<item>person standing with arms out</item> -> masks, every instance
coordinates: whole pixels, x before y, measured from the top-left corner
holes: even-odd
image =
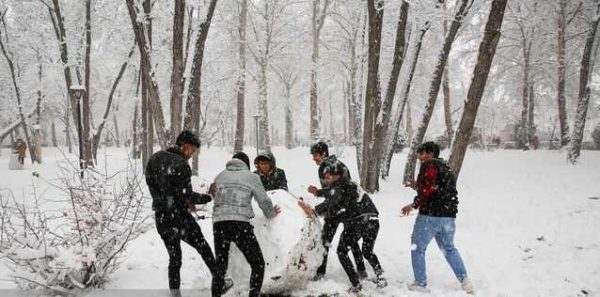
[[[348,169],[335,155],[329,155],[328,147],[326,143],[322,142],[317,142],[311,146],[310,151],[313,161],[319,166],[318,173],[322,189],[319,189],[312,185],[308,187],[308,192],[318,197],[324,197],[327,201],[327,196],[326,194],[330,189],[325,179],[324,171],[326,167],[336,162],[340,163],[343,169],[343,178],[350,181],[351,179]],[[326,272],[328,252],[340,222],[334,217],[325,216],[322,234],[322,241],[326,251],[322,264],[318,267],[317,272],[313,280],[317,281],[323,278]],[[352,243],[351,248],[359,276],[362,280],[367,277],[366,269],[364,262],[362,253],[357,243]]]
[[[192,189],[191,180],[192,173],[188,161],[197,151],[200,146],[200,141],[193,132],[185,130],[178,135],[175,145],[165,150],[154,153],[150,158],[145,170],[146,182],[153,200],[152,207],[155,212],[155,217],[157,230],[166,247],[169,256],[168,275],[170,289],[175,296],[179,296],[180,282],[180,270],[182,263],[181,241],[185,242],[194,248],[201,256],[214,278],[216,270],[216,262],[211,249],[204,237],[200,227],[190,213],[190,209],[196,204],[204,204],[213,200],[210,195],[194,193]],[[233,285],[230,279],[222,288],[227,289]]]
[[[362,252],[376,273],[376,283],[379,288],[387,287],[387,282],[383,275],[383,270],[379,261],[373,250],[379,230],[379,212],[370,198],[357,184],[343,177],[345,167],[341,162],[337,161],[324,168],[325,180],[331,190],[326,192],[327,198],[323,203],[316,205],[313,210],[311,205],[301,199],[298,203],[307,215],[325,215],[334,216],[344,224],[344,229],[340,237],[337,250],[338,258],[352,285],[348,292],[359,292],[362,288],[358,275],[348,255],[349,248],[354,244],[358,244],[359,240],[363,239]]]
[[[455,224],[458,202],[456,186],[456,179],[447,163],[439,157],[440,148],[435,142],[425,142],[417,148],[418,159],[421,163],[417,181],[407,186],[413,187],[417,192],[414,202],[403,207],[401,211],[403,215],[408,215],[414,209],[420,210],[414,225],[411,243],[411,256],[413,271],[415,279],[413,284],[409,285],[409,290],[428,292],[427,286],[425,252],[430,241],[434,238],[461,285],[462,289],[468,293],[474,293],[474,286],[468,276],[462,259],[454,244]]]
[[[255,199],[265,216],[270,219],[274,218],[282,210],[277,206],[273,205],[257,175],[249,171],[249,158],[245,153],[240,152],[235,154],[231,160],[227,162],[225,170],[218,174],[211,188],[215,193],[213,212],[213,224],[214,242],[217,266],[217,274],[213,277],[212,296],[217,297],[222,295],[223,282],[228,265],[230,244],[234,243],[242,253],[251,267],[251,273],[249,291],[249,297],[256,297],[260,296],[265,270],[265,263],[260,246],[255,235],[250,219],[254,217],[251,201]]]
[[[266,191],[270,191],[280,189],[287,191],[288,189],[286,176],[284,170],[280,168],[276,167],[276,162],[275,158],[271,152],[262,152],[255,158],[254,163],[257,170],[253,172],[258,174],[263,185]]]

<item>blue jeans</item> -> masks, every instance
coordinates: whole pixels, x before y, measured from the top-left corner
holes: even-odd
[[[467,277],[467,273],[461,257],[454,245],[455,222],[455,218],[445,217],[437,217],[422,215],[419,214],[416,219],[413,231],[411,243],[411,257],[413,270],[415,281],[421,285],[426,285],[427,278],[426,273],[425,253],[428,245],[434,237],[438,246],[444,255],[458,280],[461,281]]]

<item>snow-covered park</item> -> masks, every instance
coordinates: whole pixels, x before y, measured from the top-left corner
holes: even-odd
[[[583,151],[582,162],[574,166],[566,162],[564,151],[540,151],[530,152],[497,150],[493,151],[469,151],[458,182],[459,208],[455,241],[477,290],[477,296],[594,296],[600,292],[600,204],[600,152]],[[381,186],[381,191],[372,196],[381,214],[381,228],[375,249],[381,261],[390,285],[382,290],[367,282],[362,293],[366,296],[428,296],[407,290],[407,285],[413,280],[410,258],[410,237],[415,216],[400,217],[400,207],[414,198],[414,192],[401,184],[402,166],[406,155],[402,154],[394,159],[390,176]],[[105,296],[139,294],[146,296],[168,296],[167,253],[154,225],[150,224],[148,230],[128,245],[119,268],[101,290],[84,291],[91,296]],[[43,208],[49,211],[65,208],[66,197],[50,184],[57,179],[58,165],[66,157],[57,150],[48,150],[43,165],[26,165],[24,170],[8,170],[8,152],[4,149],[0,158],[0,187],[2,191],[10,190],[18,200],[28,204],[35,194],[45,201]],[[318,184],[317,169],[306,146],[290,150],[275,147],[274,153],[278,160],[278,166],[286,170],[291,194],[308,198],[307,185]],[[438,248],[431,243],[427,254],[430,296],[465,296]],[[210,296],[210,274],[198,254],[183,243],[182,291],[184,296]],[[293,292],[293,296],[321,296],[325,294],[347,294],[348,280],[334,253],[330,252],[328,273],[322,281],[308,283],[305,289]],[[300,235],[282,232],[282,228],[297,231],[303,219],[300,208],[295,209],[292,203],[285,202],[284,211],[270,223],[286,247],[291,247]],[[200,151],[200,174],[194,181],[211,181],[223,167],[232,154],[227,150],[212,148]],[[126,167],[130,161],[125,150],[109,149],[100,151],[98,171],[116,172]],[[0,266],[0,292],[19,294],[4,260]],[[347,164],[353,176],[357,176],[353,149],[336,147],[332,150]],[[206,239],[212,244],[212,221],[208,218],[198,220]],[[243,296],[247,283],[235,286],[226,296]],[[272,242],[260,242],[266,259],[270,250],[276,250]],[[151,215],[150,204],[145,210]]]

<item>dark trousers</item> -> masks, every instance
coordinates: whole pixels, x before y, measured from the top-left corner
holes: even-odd
[[[203,235],[200,227],[194,219],[189,213],[179,214],[167,212],[156,212],[155,215],[157,230],[163,241],[167,250],[169,257],[168,275],[169,279],[169,289],[180,289],[180,270],[182,263],[181,241],[182,240],[194,248],[201,256],[213,276],[216,271],[216,262],[210,247]]]
[[[215,251],[217,266],[217,272],[213,278],[212,289],[212,296],[215,297],[221,296],[224,284],[224,280],[228,265],[230,244],[233,242],[243,254],[251,269],[249,297],[258,297],[260,294],[264,276],[265,268],[265,262],[258,242],[253,230],[253,226],[249,222],[233,221],[222,221],[213,224]]]
[[[379,277],[383,272],[378,258],[373,251],[379,228],[379,223],[376,217],[365,217],[346,222],[344,224],[344,230],[341,235],[337,250],[338,257],[341,264],[349,278],[353,286],[359,285],[359,277],[348,255],[348,252],[354,244],[358,245],[358,241],[362,238],[362,252],[365,258],[373,268],[375,272]]]
[[[326,271],[328,256],[328,252],[340,222],[339,220],[326,218],[324,221],[324,224],[322,232],[322,241],[326,251],[323,260],[322,264],[318,267],[317,271],[317,275],[325,275]],[[366,269],[364,264],[363,255],[359,246],[357,242],[353,242],[350,247],[352,251],[358,271],[365,271]]]

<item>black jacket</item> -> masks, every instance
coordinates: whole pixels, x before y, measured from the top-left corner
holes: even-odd
[[[456,217],[458,205],[458,201],[455,177],[451,170],[450,166],[442,159],[436,158],[421,164],[417,180],[417,195],[414,200],[413,207],[419,209],[420,214],[438,217]]]
[[[326,167],[336,162],[336,161],[340,163],[344,169],[344,173],[342,177],[347,181],[351,181],[351,177],[349,172],[347,168],[343,162],[339,161],[335,155],[330,155],[324,159],[320,164],[318,169],[318,173],[321,185],[321,189],[317,191],[316,196],[320,197],[324,197],[327,195],[326,193],[330,186],[325,183],[324,176],[324,171]]]
[[[266,174],[262,174],[257,170],[253,172],[260,176],[259,177],[266,191],[276,190],[279,189],[288,190],[287,180],[286,177],[285,172],[282,168],[277,168],[276,163],[275,157],[269,152],[259,154],[255,160],[255,166],[257,166],[258,160],[261,158],[265,159],[271,162],[271,166],[272,170]]]
[[[192,173],[188,163],[184,158],[183,153],[179,147],[171,147],[165,151],[160,151],[153,154],[149,160],[145,170],[146,180],[151,195],[153,199],[152,207],[154,211],[160,212],[187,213],[188,203],[199,204],[209,203],[212,200],[211,196],[197,193],[192,191],[191,178]]]
[[[325,196],[325,201],[315,206],[315,212],[320,215],[324,216],[328,219],[335,219],[341,221],[347,221],[366,216],[378,216],[379,213],[376,207],[368,195],[355,183],[349,180],[341,178],[336,181],[324,192]]]

